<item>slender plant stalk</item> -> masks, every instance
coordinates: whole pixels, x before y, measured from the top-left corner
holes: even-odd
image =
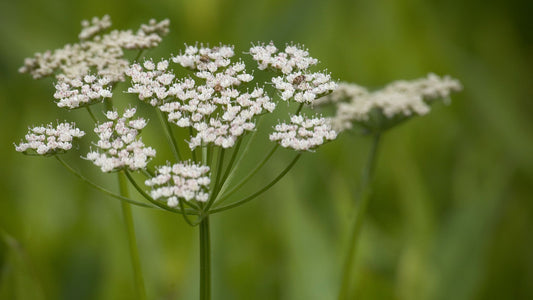
[[[103,193],[108,195],[119,200],[127,202],[131,204],[147,208],[157,208],[157,207],[144,203],[136,201],[120,195],[118,195],[102,187],[88,179],[69,165],[62,159],[56,154],[56,159],[69,171],[77,177],[86,183],[90,186],[102,192]]]
[[[146,294],[143,277],[137,245],[134,226],[132,213],[130,204],[125,202],[121,202],[121,206],[123,214],[127,232],[130,251],[131,261],[134,273],[135,287],[137,291],[137,295],[138,299],[142,300],[146,300]],[[129,197],[127,182],[125,175],[122,172],[118,174],[119,184],[120,193],[125,197]]]
[[[238,170],[243,159],[247,154],[250,147],[251,143],[254,139],[257,133],[257,130],[252,133],[252,134],[248,140],[247,139],[246,145],[242,153],[238,158],[236,162],[230,172],[227,178],[223,183],[221,188],[219,192],[219,195],[223,195],[225,191],[229,185],[232,181],[235,174],[236,170]]]
[[[371,185],[376,158],[381,133],[375,133],[373,137],[373,141],[366,164],[363,170],[359,193],[359,203],[356,208],[355,214],[351,231],[347,255],[343,267],[342,285],[341,286],[338,299],[343,300],[351,299],[350,297],[350,284],[352,280],[352,274],[353,266],[356,255],[362,227],[367,209],[367,207],[371,192]]]
[[[193,161],[197,162],[196,147],[193,151],[193,149],[191,149],[191,157]],[[192,127],[189,127],[189,136],[193,136],[193,131]]]
[[[200,247],[200,300],[211,300],[211,271],[210,240],[209,216],[205,216],[200,223],[199,235]]]
[[[93,121],[96,123],[97,121],[97,119],[91,109],[90,106],[86,106],[86,108]]]
[[[239,206],[254,199],[255,198],[265,192],[269,189],[276,183],[283,178],[294,165],[298,160],[301,157],[302,153],[298,153],[287,167],[274,179],[268,184],[264,187],[255,193],[243,199],[227,205],[220,207],[220,206],[210,210],[209,213],[211,214],[216,213]]]
[[[165,133],[165,135],[172,150],[174,156],[177,161],[181,161],[181,155],[179,151],[178,145],[175,139],[171,128],[168,120],[164,115],[158,108],[157,110],[158,118],[159,118]]]
[[[219,200],[216,202],[221,203],[228,199],[231,195],[237,191],[255,175],[269,160],[278,148],[280,144],[276,144],[263,160],[245,177],[229,191],[225,194],[221,196]]]

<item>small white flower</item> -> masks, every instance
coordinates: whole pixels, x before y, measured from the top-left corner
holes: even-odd
[[[200,71],[206,71],[215,72],[220,68],[226,67],[231,63],[230,58],[234,56],[233,46],[223,45],[216,47],[209,48],[202,45],[198,46],[189,46],[185,45],[187,50],[172,58],[173,62],[177,63],[184,67]]]
[[[313,150],[327,141],[330,141],[335,139],[337,135],[325,118],[320,117],[308,118],[302,115],[292,115],[290,124],[282,123],[275,126],[275,131],[270,134],[270,140],[279,142],[282,147],[289,148],[299,151],[306,151]]]
[[[125,74],[131,78],[132,86],[128,88],[128,93],[137,93],[140,100],[145,101],[154,106],[162,104],[167,97],[171,94],[172,85],[175,77],[175,75],[169,71],[167,71],[168,65],[168,60],[162,60],[156,65],[150,60],[146,60],[142,66],[136,63],[131,66],[126,70]]]
[[[284,74],[289,74],[295,72],[307,70],[309,67],[317,64],[318,60],[309,56],[309,51],[298,45],[286,45],[285,52],[279,52],[272,42],[267,45],[260,43],[256,46],[252,46],[249,53],[251,54],[254,60],[258,62],[259,69],[273,68],[279,70]]]
[[[98,79],[95,75],[85,75],[82,80],[69,78],[64,76],[60,77],[58,82],[55,86],[56,90],[54,94],[55,99],[59,100],[57,103],[58,107],[73,109],[86,106],[103,101],[106,98],[112,97],[111,87],[108,85],[110,81],[106,78],[102,78]]]
[[[16,151],[26,153],[30,150],[33,150],[36,154],[43,155],[48,155],[62,153],[72,148],[72,141],[76,138],[82,138],[86,133],[75,127],[75,123],[60,123],[54,128],[51,123],[46,126],[38,126],[30,129],[28,133],[25,137],[26,142],[22,142],[18,145],[15,145]]]
[[[194,200],[201,202],[207,202],[209,195],[208,191],[210,182],[209,174],[210,168],[187,160],[186,162],[157,167],[155,176],[145,181],[145,185],[152,187],[151,197],[155,199],[166,198],[168,207],[176,207],[179,203],[179,198],[188,201]]]
[[[101,124],[96,127],[94,131],[98,134],[99,140],[96,145],[100,151],[92,151],[87,154],[86,159],[90,160],[104,172],[109,172],[124,169],[128,169],[133,171],[145,168],[150,159],[156,156],[156,151],[150,147],[146,147],[139,136],[140,130],[146,126],[147,122],[142,118],[132,119],[136,111],[134,107],[130,109],[126,109],[122,117],[118,118],[118,113],[109,111],[105,114],[109,121]]]
[[[313,104],[315,100],[333,91],[337,88],[337,84],[331,80],[331,76],[329,74],[321,73],[309,73],[295,72],[284,76],[280,76],[272,78],[272,82],[277,90],[281,92],[281,99],[287,101],[291,99],[299,103]]]

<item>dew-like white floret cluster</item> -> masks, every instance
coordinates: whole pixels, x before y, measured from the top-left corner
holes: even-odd
[[[194,77],[175,81],[173,73],[168,69],[168,60],[163,60],[156,65],[150,61],[146,61],[143,65],[135,64],[125,73],[132,78],[132,86],[127,92],[139,94],[140,99],[148,102],[168,114],[169,121],[180,127],[192,127],[196,133],[188,140],[191,150],[203,144],[213,143],[224,148],[228,148],[234,146],[238,138],[246,132],[255,129],[254,117],[263,113],[272,112],[275,108],[275,104],[263,89],[257,86],[251,90],[243,91],[237,88],[243,84],[252,81],[254,77],[246,71],[246,66],[242,61],[232,62],[230,58],[234,55],[232,46],[221,45],[211,49],[202,47],[188,46],[185,53],[175,57],[174,61],[183,66],[195,69]]]
[[[158,22],[151,20],[148,25],[143,25],[135,32],[128,30],[114,30],[106,34],[102,33],[112,25],[109,16],[105,16],[101,19],[95,18],[91,21],[82,21],[82,30],[79,36],[80,40],[78,43],[68,44],[62,48],[42,53],[36,53],[34,57],[25,59],[24,65],[18,71],[22,73],[29,73],[36,79],[48,76],[63,76],[72,79],[80,79],[92,73],[100,77],[106,77],[112,82],[125,81],[124,72],[129,65],[129,61],[124,56],[124,49],[143,49],[155,47],[161,42],[163,36],[168,33],[169,21],[165,20]]]
[[[317,64],[318,60],[309,56],[309,51],[298,45],[287,45],[283,52],[278,52],[278,49],[271,43],[267,45],[263,44],[250,47],[250,53],[255,61],[257,61],[259,69],[263,69],[270,68],[281,71],[283,75],[271,78],[274,86],[280,93],[280,98],[286,101],[292,99],[299,103],[313,104],[315,100],[330,93],[336,89],[337,85],[331,78],[329,74],[318,72],[315,73],[307,71],[310,67]]]
[[[111,98],[112,96],[111,88],[109,85],[110,81],[107,77],[99,78],[93,75],[86,75],[81,79],[71,79],[67,77],[62,77],[58,78],[58,82],[55,86],[56,90],[53,97],[58,100],[57,106],[63,108],[73,109],[93,104],[102,101],[106,98]]]
[[[258,62],[258,68],[262,70],[270,67],[271,68],[279,70],[286,75],[294,72],[307,70],[309,67],[317,64],[318,60],[309,56],[309,51],[298,45],[286,45],[284,52],[278,52],[277,48],[272,42],[268,44],[259,43],[257,46],[252,46],[249,53],[251,54],[254,60]]]
[[[29,129],[29,132],[25,136],[25,142],[21,142],[19,145],[15,145],[16,151],[26,153],[31,150],[32,151],[39,155],[48,155],[62,153],[72,148],[72,143],[74,139],[83,137],[86,134],[78,128],[76,128],[74,123],[59,123],[55,128],[51,123],[45,126],[39,126]]]
[[[299,151],[305,151],[312,150],[326,142],[333,140],[337,137],[337,133],[331,128],[331,126],[325,118],[316,116],[312,118],[308,118],[302,115],[293,115],[290,124],[282,123],[275,126],[275,131],[270,134],[270,140],[278,142],[282,147],[289,148]]]
[[[147,123],[145,119],[141,118],[134,119],[133,117],[136,111],[135,107],[125,110],[124,114],[120,117],[116,111],[108,111],[105,116],[109,121],[98,125],[94,130],[98,135],[99,139],[96,145],[99,150],[89,152],[86,158],[91,161],[104,172],[117,171],[123,169],[128,169],[133,171],[145,168],[150,159],[156,156],[156,151],[150,147],[146,147],[139,136],[141,130],[145,127]]]
[[[209,175],[210,167],[188,161],[171,165],[157,167],[156,176],[145,181],[145,185],[152,187],[151,194],[151,198],[156,199],[165,198],[169,207],[174,207],[178,205],[181,198],[187,201],[195,200],[201,202],[206,202],[209,196],[208,191],[210,180]]]
[[[308,73],[297,72],[282,76],[274,77],[272,81],[276,89],[281,92],[281,99],[287,101],[291,99],[299,103],[314,104],[315,100],[331,92],[336,89],[337,85],[331,78],[330,74],[320,73]]]
[[[128,93],[138,94],[139,99],[147,102],[154,106],[160,105],[168,96],[172,96],[171,92],[175,89],[171,89],[174,84],[175,75],[171,72],[167,71],[169,64],[169,60],[162,60],[156,64],[150,60],[146,60],[142,66],[138,63],[134,64],[126,70],[125,74],[131,78],[132,84],[128,89]]]
[[[446,102],[452,92],[460,91],[462,87],[459,81],[448,76],[440,77],[431,73],[427,77],[409,81],[396,81],[391,83],[380,90],[369,92],[362,87],[352,84],[343,84],[333,93],[325,98],[324,101],[338,102],[336,115],[332,120],[337,130],[343,130],[352,128],[352,122],[363,122],[369,119],[370,112],[374,109],[379,109],[386,118],[392,118],[399,115],[401,116],[424,115],[430,111],[430,102],[437,99],[442,99]],[[339,102],[339,99],[347,98],[347,102]]]
[[[173,62],[177,63],[186,68],[201,71],[208,71],[212,73],[216,72],[220,68],[225,68],[231,63],[231,59],[234,55],[233,46],[223,45],[216,47],[212,47],[212,48],[201,45],[185,45],[186,47],[185,51],[177,55],[172,58]]]

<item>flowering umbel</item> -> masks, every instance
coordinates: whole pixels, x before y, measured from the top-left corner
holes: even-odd
[[[132,79],[132,85],[127,92],[138,94],[139,99],[148,103],[166,113],[169,121],[179,127],[190,128],[194,131],[187,142],[192,149],[211,143],[224,148],[232,148],[238,139],[246,133],[256,129],[255,118],[273,112],[277,106],[272,97],[268,95],[264,85],[270,82],[257,83],[252,89],[246,85],[253,82],[255,78],[251,73],[246,71],[246,64],[241,60],[234,61],[234,46],[222,45],[213,48],[195,45],[186,47],[184,51],[170,60],[164,59],[156,63],[150,60],[132,65],[125,73]],[[309,52],[298,46],[288,45],[282,53],[272,44],[253,46],[249,52],[257,62],[260,70],[269,68],[282,74],[272,77],[271,82],[283,101],[292,101],[303,104],[313,104],[318,97],[328,94],[337,87],[329,75],[322,72],[312,73],[308,69],[317,63],[316,59],[309,57]],[[284,147],[289,147],[299,151],[312,150],[325,141],[334,139],[336,135],[328,134],[326,138],[319,139],[315,137],[312,143],[292,143],[283,142]],[[170,61],[194,71],[193,76],[178,80],[170,67]],[[328,124],[323,123],[320,128],[328,132],[332,131]],[[298,112],[295,116],[301,119],[306,118]],[[270,138],[281,143],[283,139]]]
[[[30,129],[28,133],[25,137],[26,141],[22,142],[18,145],[15,145],[16,151],[30,154],[33,153],[39,155],[52,155],[65,152],[71,149],[73,140],[83,137],[86,134],[78,128],[76,128],[74,123],[59,123],[55,128],[51,123],[46,126],[38,126]]]
[[[124,81],[124,72],[130,63],[125,56],[125,50],[141,50],[155,47],[162,41],[162,37],[168,33],[169,19],[158,22],[151,19],[148,25],[143,25],[135,32],[128,30],[114,30],[106,32],[111,25],[110,17],[106,15],[100,19],[95,17],[90,21],[82,21],[82,30],[79,35],[80,42],[66,45],[62,48],[42,53],[37,53],[31,58],[26,59],[23,67],[18,70],[22,73],[29,73],[36,79],[48,76],[55,76],[59,81],[60,86],[64,81],[81,80],[87,75],[92,74],[100,78],[106,78],[108,84]]]
[[[83,22],[78,42],[66,45],[56,50],[37,53],[25,61],[19,72],[31,74],[34,78],[53,77],[55,90],[53,96],[58,107],[69,110],[84,108],[95,124],[94,132],[97,138],[88,149],[82,149],[82,157],[106,173],[115,172],[119,183],[119,195],[99,185],[71,167],[59,154],[73,148],[72,142],[86,134],[71,123],[60,123],[56,128],[51,125],[32,128],[24,141],[14,147],[20,152],[54,157],[71,172],[91,186],[120,201],[128,234],[130,250],[139,299],[146,298],[143,284],[130,204],[181,214],[190,226],[200,225],[201,299],[209,299],[209,216],[241,205],[261,195],[285,176],[303,154],[335,139],[337,134],[323,117],[305,114],[306,106],[312,106],[322,97],[332,92],[338,86],[324,70],[312,70],[318,63],[302,45],[288,45],[281,51],[273,43],[252,45],[247,54],[254,60],[250,66],[233,45],[222,45],[211,47],[201,44],[187,45],[180,53],[161,59],[142,58],[144,50],[157,46],[168,32],[169,20],[151,21],[136,30],[109,30],[112,24],[109,15]],[[280,121],[268,138],[275,143],[266,157],[247,175],[237,183],[233,182],[240,164],[248,155],[248,147],[258,131],[259,120],[275,113],[281,102],[291,113],[282,113],[275,116]],[[241,199],[230,198],[268,162],[275,152],[283,147],[298,151],[277,176],[270,180],[260,189]],[[140,115],[145,109],[154,109],[161,126],[150,139],[164,137],[171,149],[173,158],[161,157],[161,153],[142,142],[141,133],[149,123]],[[139,110],[129,103],[116,103],[114,97],[124,81],[128,85],[124,91],[146,104]],[[142,202],[129,198],[128,183],[148,202]],[[187,77],[182,72],[175,72],[174,68],[187,68]],[[153,161],[165,161],[162,165],[152,166]],[[128,50],[137,50],[129,55]]]
[[[365,88],[352,83],[341,83],[336,91],[320,100],[315,104],[320,105],[332,102],[336,107],[336,115],[330,120],[336,130],[341,131],[352,128],[354,124],[358,124],[370,131],[383,131],[414,116],[427,114],[430,110],[430,104],[436,100],[443,99],[448,104],[450,94],[461,90],[462,86],[459,81],[448,76],[440,77],[431,73],[426,77],[410,81],[396,81],[389,84],[382,89],[375,91],[369,91]]]
[[[87,154],[87,159],[92,161],[95,165],[100,167],[103,172],[117,171],[126,168],[132,171],[146,168],[148,161],[156,155],[156,151],[150,147],[146,147],[138,135],[147,123],[145,119],[141,118],[133,119],[136,109],[126,109],[124,113],[120,119],[117,111],[108,111],[105,116],[109,121],[103,123],[97,126],[94,130],[98,135],[99,139],[97,143],[98,151],[92,151]]]
[[[269,136],[270,141],[299,152],[314,151],[321,145],[336,138],[337,134],[326,119],[318,115],[310,116],[302,112],[305,105],[312,106],[322,97],[332,92],[338,86],[324,70],[312,70],[318,63],[302,45],[289,44],[281,51],[273,43],[252,45],[247,53],[257,64],[247,65],[233,45],[220,45],[212,47],[201,44],[188,45],[176,55],[157,60],[148,58],[140,59],[143,50],[157,46],[168,32],[169,21],[152,21],[136,30],[110,30],[111,22],[109,15],[83,22],[78,42],[55,50],[37,54],[26,60],[20,72],[31,74],[35,78],[54,76],[55,98],[58,107],[68,109],[86,108],[96,124],[94,130],[98,138],[84,157],[105,172],[126,173],[140,171],[149,178],[144,180],[144,185],[151,188],[150,195],[142,194],[153,204],[174,211],[178,204],[184,213],[183,202],[204,216],[217,199],[238,155],[240,144],[246,135],[257,130],[259,119],[275,112],[280,102],[295,106],[296,111],[285,117],[276,116],[280,121]],[[140,134],[148,123],[144,117],[134,117],[138,110],[132,105],[120,114],[112,104],[116,83],[125,81],[128,77],[131,83],[125,90],[157,110],[163,125],[163,131],[173,150],[175,162],[153,168],[148,165],[156,156],[156,150],[144,144]],[[49,126],[31,129],[24,142],[16,146],[17,151],[49,155],[57,154],[72,148],[72,140],[85,134],[71,123],[61,123],[56,130]],[[132,63],[127,59],[126,50],[138,50],[138,58]],[[191,157],[180,156],[180,144],[186,144]],[[172,127],[185,129],[178,140],[172,132]],[[224,163],[224,152],[227,148],[233,154],[230,162]],[[185,77],[173,70],[177,67],[192,71]],[[215,156],[217,161],[217,169],[208,157]],[[132,177],[128,179],[143,193]],[[95,114],[92,110],[102,111],[103,106],[105,112]],[[256,76],[262,70],[266,76]],[[97,121],[104,115],[105,121]]]

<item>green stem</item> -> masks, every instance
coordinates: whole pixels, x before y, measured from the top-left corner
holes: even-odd
[[[209,220],[209,216],[207,216],[201,220],[199,231],[200,251],[200,300],[211,300],[211,272],[210,268],[211,263],[210,250],[210,235]]]
[[[219,190],[221,184],[221,180],[223,176],[222,172],[223,170],[224,159],[225,149],[223,148],[219,148],[219,152],[217,160],[218,160],[218,164],[216,174],[215,184],[214,184],[212,193],[209,198],[209,200],[203,209],[204,213],[208,213],[209,210],[213,204],[215,200]]]
[[[80,173],[75,170],[62,159],[59,156],[55,155],[56,159],[69,171],[77,177],[94,188],[112,197],[122,201],[128,202],[128,203],[142,207],[149,208],[157,208],[157,207],[144,203],[136,201],[130,199],[114,193],[106,189],[91,181],[84,176]]]
[[[194,162],[197,162],[196,147],[193,151],[193,149],[189,150],[191,151],[191,157]],[[191,127],[189,127],[189,136],[192,137],[193,137],[193,128]]]
[[[176,161],[181,161],[181,157],[177,143],[172,132],[172,128],[170,126],[168,119],[164,116],[163,112],[158,109],[156,109],[159,118],[163,128],[164,128],[165,135],[169,144],[170,145],[174,155]]]
[[[127,202],[121,202],[121,206],[128,237],[129,246],[131,259],[131,263],[133,268],[135,283],[135,287],[137,291],[137,297],[142,300],[146,299],[146,294],[143,277],[137,245],[131,207]],[[126,178],[122,172],[118,174],[120,194],[126,197],[129,197],[129,193]]]
[[[91,109],[90,106],[86,106],[86,109],[94,122],[96,123],[97,121],[97,119]]]
[[[223,195],[227,188],[231,182],[235,174],[236,170],[238,170],[241,163],[248,152],[249,149],[252,141],[256,135],[258,131],[254,131],[250,138],[247,140],[246,145],[242,153],[237,160],[234,166],[231,170],[228,176],[225,181],[224,180],[221,188],[219,192],[219,195]]]
[[[239,152],[242,141],[242,138],[239,138],[237,142],[237,144],[233,151],[231,158],[227,166],[226,165],[226,169],[222,178],[219,186],[218,187],[218,193],[219,193],[221,188],[224,184],[228,177],[230,172],[233,170],[233,165],[234,167],[235,160]]]
[[[144,49],[143,49],[139,50],[139,51],[135,59],[134,58],[134,62],[137,62],[141,57],[144,51]]]
[[[301,157],[302,153],[298,153],[292,161],[277,177],[264,187],[257,192],[243,199],[227,205],[222,207],[215,208],[209,211],[210,214],[216,213],[236,207],[241,205],[252,200],[258,196],[265,192],[269,189],[281,179],[285,176],[298,160]]]
[[[278,148],[280,144],[276,144],[263,160],[259,165],[258,165],[245,177],[229,191],[225,194],[223,194],[219,200],[216,202],[221,203],[226,200],[234,193],[237,191],[255,175],[269,160]]]
[[[343,268],[342,284],[340,290],[338,299],[341,300],[350,299],[350,284],[352,280],[352,274],[353,266],[357,251],[357,247],[360,239],[361,231],[367,209],[367,207],[371,192],[371,185],[376,158],[381,133],[375,133],[373,139],[371,149],[369,153],[368,159],[362,173],[360,193],[358,206],[357,206],[351,231],[347,254]]]

